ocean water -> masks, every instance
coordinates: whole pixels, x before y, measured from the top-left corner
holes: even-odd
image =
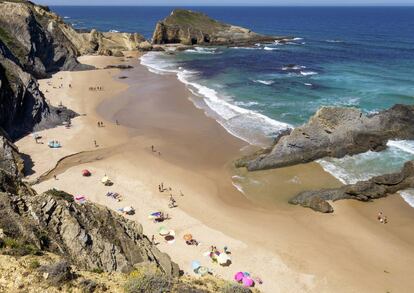
[[[414,7],[213,7],[195,7],[190,9],[202,11],[217,19],[234,24],[248,27],[257,32],[274,35],[288,35],[296,38],[287,44],[270,43],[266,44],[257,44],[251,48],[197,48],[173,55],[158,53],[149,53],[142,58],[141,62],[154,72],[162,74],[176,74],[179,80],[187,84],[194,95],[193,100],[197,107],[202,107],[232,134],[252,144],[265,145],[283,129],[302,125],[320,106],[334,106],[357,107],[370,114],[389,107],[397,103],[414,104]],[[173,7],[53,7],[51,8],[79,28],[95,28],[106,31],[113,30],[142,33],[145,37],[150,38],[156,22],[169,14]],[[318,161],[326,170],[345,183],[351,183],[377,175],[397,171],[405,161],[414,159],[414,141],[390,141],[387,150],[379,153],[369,152],[340,159],[325,159]],[[409,204],[414,205],[414,192],[406,191],[403,197]]]

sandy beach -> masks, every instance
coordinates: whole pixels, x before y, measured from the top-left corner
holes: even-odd
[[[190,91],[172,75],[156,75],[140,65],[136,53],[129,53],[133,58],[86,56],[79,58],[80,62],[97,66],[97,70],[76,72],[59,72],[50,79],[40,81],[41,88],[52,105],[62,104],[79,113],[69,129],[62,127],[40,131],[42,144],[37,144],[32,136],[26,136],[16,143],[22,153],[29,155],[27,180],[33,180],[55,167],[60,159],[58,167],[41,182],[33,186],[39,193],[52,188],[60,189],[114,209],[130,205],[136,209],[136,214],[128,217],[142,224],[146,235],[155,237],[161,250],[169,254],[185,273],[191,274],[191,260],[198,260],[215,274],[230,280],[236,271],[247,271],[264,281],[256,286],[262,292],[412,292],[414,288],[411,276],[414,272],[414,234],[412,230],[414,211],[397,194],[369,203],[342,201],[333,203],[336,213],[327,215],[287,204],[287,200],[299,191],[340,186],[339,182],[315,163],[268,171],[263,171],[247,174],[245,170],[233,170],[232,161],[249,151],[247,144],[227,133],[219,124],[193,105]],[[214,264],[203,254],[214,244],[220,251],[226,245],[231,252],[232,263],[227,268]],[[162,225],[176,232],[175,243],[168,243],[156,233]],[[149,214],[157,211],[167,212],[172,219],[156,224],[147,218]],[[106,65],[127,63],[135,67],[131,70],[103,69]],[[188,247],[182,237],[189,232],[202,244]],[[375,218],[380,209],[388,216],[390,222],[384,226]],[[53,139],[61,141],[61,149],[48,149],[47,142]],[[121,203],[104,195],[111,190],[123,196]],[[108,187],[99,182],[104,175],[109,176],[115,185]],[[170,193],[177,200],[178,208],[168,209]],[[245,194],[239,192],[235,185],[242,177]],[[173,190],[160,193],[157,186],[161,183]],[[91,170],[92,177],[81,177],[82,169]],[[90,91],[89,87],[102,87],[102,91]],[[97,121],[104,121],[104,127],[97,127]]]

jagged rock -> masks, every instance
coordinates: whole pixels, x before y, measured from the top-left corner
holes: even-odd
[[[323,107],[304,125],[296,128],[288,135],[282,136],[273,147],[271,151],[245,163],[249,171],[276,168],[310,162],[325,157],[342,157],[369,151],[380,151],[385,149],[388,139],[414,139],[414,106],[404,105],[396,105],[391,108],[372,115],[365,115],[360,110],[353,108]]]
[[[408,161],[404,166],[400,172],[374,177],[366,181],[361,181],[355,184],[346,185],[336,189],[325,189],[318,191],[308,191],[300,193],[289,201],[289,203],[311,208],[316,211],[327,213],[333,212],[333,207],[326,201],[330,200],[334,201],[344,199],[353,199],[363,201],[368,201],[386,196],[408,188],[414,188],[414,161]]]
[[[118,65],[109,65],[104,68],[105,69],[131,69],[134,67],[130,65],[120,64]]]
[[[49,112],[49,108],[42,93],[39,90],[37,81],[29,74],[23,71],[19,65],[18,60],[10,51],[0,39],[0,125],[8,134],[11,138],[15,138],[24,134],[31,130],[35,124],[39,123]]]
[[[188,10],[175,9],[167,18],[157,23],[152,39],[152,44],[164,44],[179,43],[189,45],[247,45],[259,42],[272,42],[278,39],[283,39],[286,37],[278,37],[261,35],[253,32],[248,29],[219,22],[202,13]]]
[[[0,128],[0,169],[1,169],[10,174],[16,176],[23,176],[24,170],[24,163],[20,156],[19,156],[17,147],[6,138],[4,132],[3,134]]]
[[[138,45],[138,49],[141,51],[145,52],[147,51],[151,51],[153,48],[152,44],[150,42],[146,41],[143,42],[142,42]]]
[[[48,282],[49,283],[54,286],[61,286],[65,283],[75,278],[75,275],[74,275],[68,262],[66,261],[61,261],[54,264],[43,266],[39,268],[39,271],[43,273],[43,276]]]
[[[0,4],[0,38],[12,52],[14,56],[18,59],[24,70],[32,74],[38,78],[45,77],[51,73],[60,70],[70,70],[87,68],[77,62],[76,57],[78,54],[78,50],[68,38],[62,27],[64,23],[54,14],[40,6],[35,5],[27,1],[2,1]]]
[[[7,187],[7,193],[0,193],[0,226],[8,237],[24,239],[42,249],[46,249],[63,255],[72,263],[83,269],[101,269],[105,271],[114,271],[127,272],[131,270],[135,264],[146,262],[155,262],[166,275],[178,276],[178,266],[171,261],[168,255],[160,252],[142,233],[142,226],[119,215],[109,209],[89,203],[79,205],[73,201],[73,197],[63,192],[52,191],[39,195],[32,193],[27,193],[28,187],[14,178],[16,186],[10,186],[8,181],[3,182]]]

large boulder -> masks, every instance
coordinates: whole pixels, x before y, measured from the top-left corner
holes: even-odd
[[[328,203],[328,199],[334,201],[345,199],[353,199],[361,201],[368,201],[386,196],[408,188],[414,188],[414,161],[408,161],[404,166],[400,172],[374,177],[366,181],[361,181],[354,184],[347,185],[334,189],[325,189],[317,191],[308,191],[300,193],[289,201],[289,203],[306,207],[308,207],[318,212],[329,213],[333,212],[333,207]]]
[[[323,107],[304,125],[296,128],[289,134],[280,137],[270,151],[252,159],[246,161],[243,165],[247,167],[250,171],[282,167],[309,162],[325,157],[334,157],[339,158],[368,151],[380,151],[385,149],[388,139],[414,139],[414,106],[408,105],[396,105],[391,108],[372,115],[365,115],[360,110],[353,108]]]
[[[247,45],[259,42],[272,42],[278,39],[284,39],[285,37],[266,36],[255,33],[248,29],[220,22],[213,19],[202,13],[188,10],[179,9],[175,9],[167,18],[157,23],[152,39],[152,44],[164,44],[179,43],[187,45]]]

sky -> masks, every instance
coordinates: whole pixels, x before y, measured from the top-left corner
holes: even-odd
[[[156,6],[160,5],[167,6],[174,6],[178,5],[187,6],[196,6],[198,5],[203,6],[226,5],[245,6],[243,5],[256,6],[262,5],[271,6],[349,6],[382,5],[407,5],[414,6],[414,0],[85,0],[33,0],[37,3],[47,5],[124,5],[143,6],[141,5]]]

